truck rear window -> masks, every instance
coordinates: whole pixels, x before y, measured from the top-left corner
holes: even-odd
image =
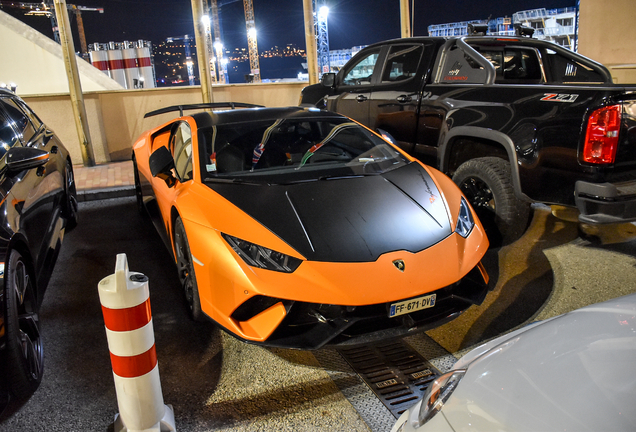
[[[536,51],[532,49],[516,48],[507,48],[502,50],[495,50],[481,49],[480,53],[494,65],[496,72],[495,83],[539,83],[543,81],[540,65]]]
[[[545,53],[546,62],[549,66],[550,72],[549,82],[557,84],[574,83],[603,83],[606,81],[601,74],[590,65],[586,65],[573,59],[568,58],[561,54],[546,48]]]

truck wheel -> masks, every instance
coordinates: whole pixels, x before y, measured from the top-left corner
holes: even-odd
[[[530,209],[529,204],[520,200],[515,196],[512,183],[510,163],[506,160],[495,157],[484,157],[467,161],[459,166],[452,178],[466,196],[476,212],[485,229],[490,242],[492,246],[506,245],[515,241],[525,232],[529,221]]]

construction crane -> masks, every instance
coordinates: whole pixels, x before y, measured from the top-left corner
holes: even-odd
[[[203,5],[204,9],[207,13],[205,22],[206,46],[210,59],[210,78],[212,84],[227,82],[227,69],[226,62],[223,61],[223,45],[221,41],[220,22],[218,12],[217,0],[204,0]],[[191,56],[191,45],[192,37],[185,35],[186,36],[166,38],[166,42],[184,41],[184,45],[190,85],[194,85],[194,73],[193,62]],[[239,0],[228,0],[221,3],[221,5],[234,2]],[[217,62],[219,74],[217,79]],[[214,52],[216,50],[216,59]]]
[[[258,53],[256,32],[252,0],[243,0],[245,12],[249,57],[251,74],[253,77],[251,82],[259,83],[261,82],[260,69]]]
[[[206,22],[206,32],[207,36],[206,41],[208,52],[211,53],[210,58],[216,58],[216,62],[211,61],[210,66],[211,79],[212,83],[229,83],[227,71],[227,63],[223,56],[223,45],[220,27],[219,11],[219,7],[232,3],[239,0],[205,0],[204,5],[204,9],[208,11],[209,23]],[[254,21],[254,14],[251,0],[243,0],[245,12],[251,75],[253,75],[253,82],[261,82],[260,71],[256,38],[256,31]],[[177,40],[183,40],[186,51],[186,64],[188,64],[188,71],[190,78],[190,83],[193,84],[194,77],[190,52],[190,42],[192,39],[185,40],[184,37],[167,38],[168,43]],[[211,38],[214,43],[209,43]]]
[[[0,1],[0,6],[26,10],[25,16],[42,16],[50,18],[55,41],[60,44],[59,28],[58,30],[57,19],[52,1],[44,1],[40,3],[15,2],[5,1]],[[85,60],[88,60],[88,53],[86,40],[82,16],[81,15],[82,11],[96,11],[100,13],[104,12],[104,8],[97,8],[67,4],[67,9],[75,15],[77,24],[82,56]]]
[[[215,58],[217,60],[211,65],[212,71],[212,75],[213,82],[223,83],[227,83],[227,62],[224,61],[223,56],[223,45],[220,27],[220,23],[217,0],[209,0],[209,4],[208,8],[213,30],[212,38],[213,42],[210,48],[211,58]],[[218,81],[216,75],[216,71],[218,68]],[[237,0],[233,0],[225,3],[233,2]]]
[[[210,7],[207,0],[203,0],[203,10],[209,12],[203,15],[204,24],[205,42],[205,48],[207,51],[209,59],[209,68],[210,78],[211,84],[215,84],[219,81],[217,80],[216,65],[216,61],[214,57],[213,48],[212,36],[211,29],[211,19],[209,15]]]
[[[239,0],[204,0],[204,9],[207,10],[211,25],[206,28],[206,32],[212,40],[212,44],[208,46],[208,51],[211,59],[216,59],[210,65],[211,79],[212,83],[224,83],[229,82],[227,70],[227,61],[223,55],[223,44],[220,26],[219,7],[232,3]],[[250,66],[250,70],[253,77],[252,82],[261,82],[260,71],[253,7],[251,0],[243,0],[245,12]]]
[[[83,22],[82,15],[82,11],[95,11],[100,13],[104,13],[104,9],[73,5],[67,5],[68,8],[75,14],[79,37],[80,45],[82,55],[86,60],[87,54],[87,45]]]
[[[319,72],[322,74],[330,72],[329,46],[327,18],[328,18],[329,9],[326,4],[326,0],[313,0],[314,18],[314,22],[317,46],[317,59]]]
[[[186,63],[188,73],[189,85],[195,85],[195,77],[194,72],[193,61],[191,55],[191,48],[190,41],[194,39],[188,35],[177,37],[170,37],[166,39],[166,42],[171,43],[175,41],[179,41],[180,40],[184,42],[184,46],[186,58]]]
[[[211,9],[213,21],[214,29],[214,49],[216,53],[216,57],[218,61],[219,67],[219,82],[224,83],[228,82],[227,69],[227,59],[224,59],[223,52],[224,47],[223,45],[221,32],[220,27],[220,21],[218,12],[217,1],[215,0],[211,0]]]

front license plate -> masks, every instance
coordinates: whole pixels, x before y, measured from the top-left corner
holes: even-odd
[[[433,307],[435,306],[436,298],[436,294],[431,294],[433,295],[424,296],[392,304],[391,304],[389,312],[389,317],[393,317],[417,311]]]

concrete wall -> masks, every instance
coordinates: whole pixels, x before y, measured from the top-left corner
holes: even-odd
[[[610,69],[615,82],[620,83],[636,83],[636,48],[633,25],[636,21],[636,0],[580,0],[580,7],[578,52],[603,64]]]
[[[200,86],[102,92],[85,92],[84,98],[95,158],[97,164],[130,159],[132,144],[143,131],[157,126],[178,116],[178,112],[151,117],[147,119],[142,118],[145,113],[164,107],[202,102]],[[53,129],[69,150],[74,164],[83,164],[69,94],[50,95],[23,95],[18,91],[21,96],[46,124]],[[250,103],[272,107],[298,105],[300,91],[307,83],[288,83],[225,85],[213,87],[214,102],[223,102],[228,101]]]
[[[32,28],[0,10],[0,82],[17,84],[20,94],[46,94],[65,93],[69,91],[68,82],[61,46],[51,39],[43,35]],[[77,62],[83,91],[112,90],[124,89],[123,87],[103,73],[82,59],[77,58]]]

